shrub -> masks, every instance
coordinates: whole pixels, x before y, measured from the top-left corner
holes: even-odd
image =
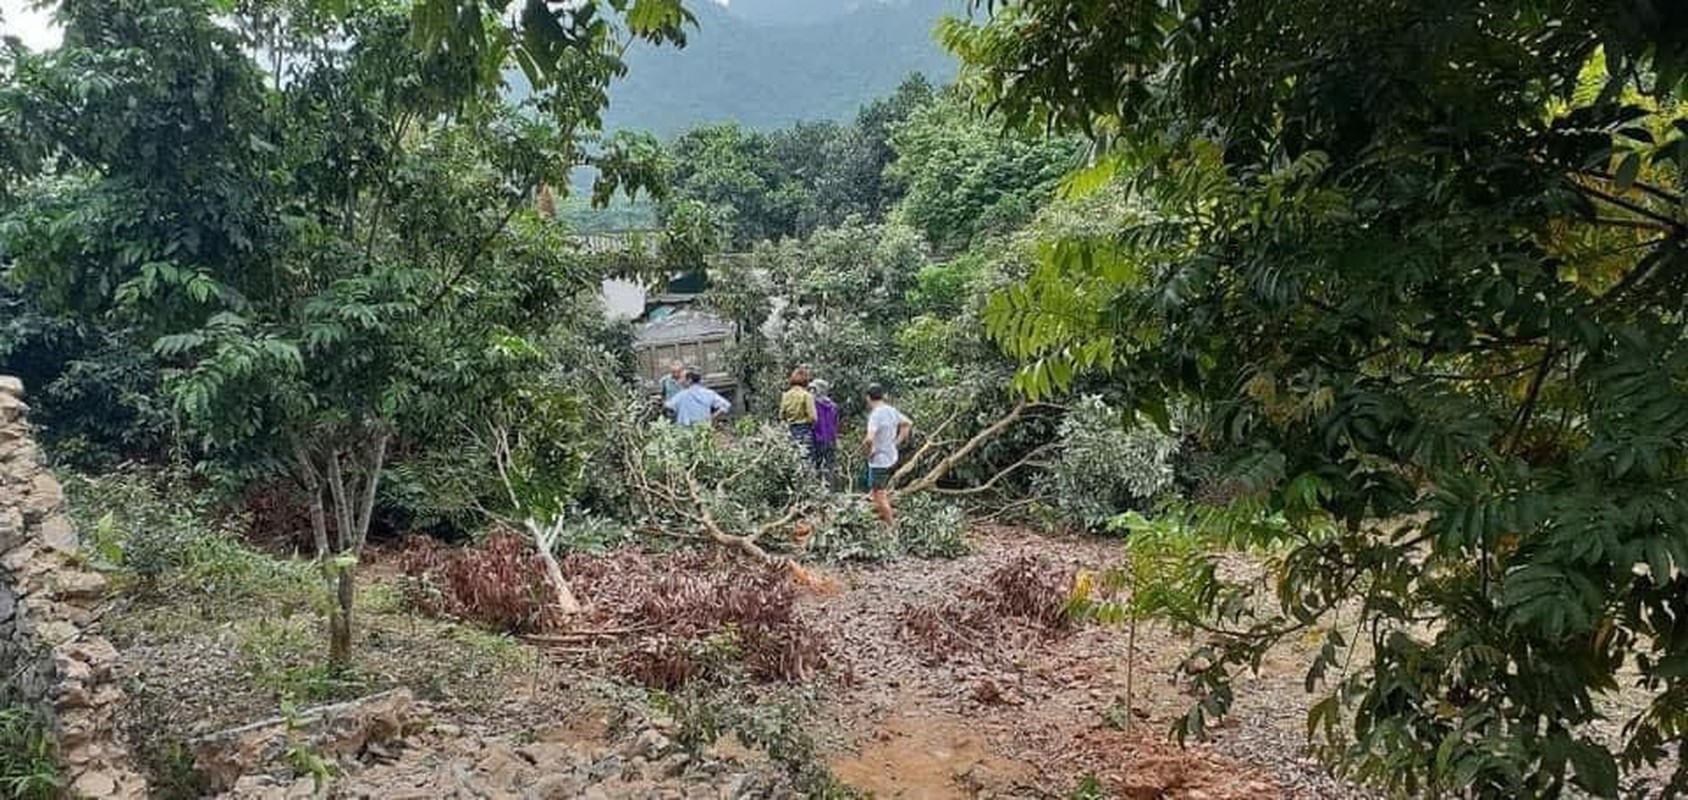
[[[71,476],[64,481],[71,508],[99,567],[121,577],[142,594],[159,593],[233,603],[255,600],[288,608],[308,606],[322,597],[322,584],[310,564],[273,558],[246,545],[240,535],[247,525],[239,516],[219,515],[214,497],[193,485],[183,473],[133,468],[99,477]]]
[[[1141,510],[1173,485],[1175,459],[1180,441],[1147,424],[1124,427],[1120,413],[1096,396],[1077,400],[1059,426],[1059,454],[1050,469],[1038,477],[1036,489],[1050,499],[1066,523],[1089,529],[1097,528],[1125,510]]]
[[[810,557],[829,562],[878,562],[896,557],[900,548],[899,538],[876,517],[868,504],[859,496],[852,494],[839,497],[815,526],[813,535],[806,546]]]
[[[897,512],[897,536],[902,552],[918,558],[955,558],[967,553],[968,549],[963,537],[966,527],[965,515],[959,506],[924,493],[917,493],[899,498]]]
[[[0,786],[6,797],[21,800],[53,800],[60,796],[60,783],[54,743],[46,723],[37,712],[22,706],[0,707]]]
[[[965,516],[960,507],[925,493],[917,493],[897,499],[897,526],[895,532],[885,527],[861,496],[853,494],[836,496],[827,509],[819,515],[806,549],[811,558],[831,562],[876,562],[907,555],[919,558],[952,558],[965,554],[968,550],[963,538],[966,527]]]

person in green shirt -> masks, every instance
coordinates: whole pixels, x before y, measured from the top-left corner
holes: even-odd
[[[812,459],[814,427],[816,419],[816,406],[814,396],[809,390],[810,374],[806,368],[799,367],[793,371],[788,379],[788,389],[782,394],[779,404],[780,419],[787,425],[791,438],[803,448],[805,457]]]
[[[684,365],[678,360],[670,362],[669,373],[661,378],[659,383],[664,404],[684,388]]]

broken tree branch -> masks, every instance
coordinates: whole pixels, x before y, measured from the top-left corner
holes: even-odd
[[[1023,416],[1028,408],[1028,403],[1021,399],[1009,412],[976,434],[960,447],[941,460],[928,472],[905,487],[898,488],[899,478],[905,474],[905,470],[899,470],[892,478],[892,488],[902,492],[916,492],[932,488],[940,481],[958,464]]]

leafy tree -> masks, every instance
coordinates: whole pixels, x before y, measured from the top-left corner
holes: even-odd
[[[411,18],[389,7],[290,6],[288,13],[226,28],[204,2],[93,4],[66,0],[66,47],[46,54],[11,53],[9,70],[19,78],[0,94],[0,133],[24,180],[0,227],[13,278],[44,305],[70,313],[127,319],[156,338],[152,350],[168,367],[166,387],[204,454],[234,468],[234,479],[285,471],[300,483],[310,504],[313,535],[338,599],[330,620],[332,659],[349,658],[355,561],[369,532],[377,493],[395,441],[450,425],[534,368],[528,340],[549,327],[558,303],[595,284],[598,272],[572,256],[561,232],[531,208],[536,186],[564,186],[568,168],[589,160],[603,173],[598,196],[618,186],[631,193],[651,178],[638,139],[611,139],[590,156],[583,139],[595,126],[605,83],[619,68],[613,45],[624,30],[645,38],[676,40],[685,13],[668,0],[576,4],[567,11],[532,4],[513,28],[475,4],[420,3]],[[535,101],[548,114],[537,116],[502,106],[496,85],[507,57],[549,90]],[[271,85],[244,49],[241,31],[261,30],[288,74]]]
[[[1071,139],[1045,139],[1003,134],[998,128],[973,112],[960,97],[952,92],[914,110],[904,121],[892,127],[891,142],[897,157],[887,166],[887,176],[907,190],[895,208],[899,219],[921,230],[933,246],[946,251],[964,250],[977,237],[989,233],[1007,233],[1029,222],[1038,208],[1050,197],[1059,178],[1074,166],[1079,143]]]
[[[897,157],[891,138],[895,130],[918,110],[932,104],[939,92],[923,73],[916,72],[908,76],[891,95],[877,99],[861,108],[856,117],[855,126],[863,142],[864,152],[861,165],[856,169],[855,179],[863,186],[873,186],[864,199],[863,215],[871,219],[884,218],[906,188],[887,176],[887,170]]]
[[[882,220],[902,191],[885,170],[895,156],[889,140],[895,127],[933,99],[933,89],[918,73],[905,81],[894,94],[862,108],[855,123],[803,122],[771,132],[758,132],[730,123],[697,127],[680,135],[673,145],[672,199],[663,207],[665,219],[683,202],[703,203],[724,221],[734,250],[744,251],[763,239],[804,238],[821,229],[841,226],[854,215],[869,220]]]
[[[1052,241],[1032,275],[994,298],[988,320],[1002,344],[1027,362],[1020,385],[1046,393],[1085,373],[1105,373],[1144,410],[1162,418],[1168,398],[1193,397],[1212,436],[1240,451],[1230,476],[1250,492],[1203,527],[1240,544],[1278,546],[1275,612],[1217,584],[1200,594],[1213,665],[1193,677],[1207,693],[1180,725],[1189,734],[1229,707],[1232,671],[1289,635],[1323,635],[1307,684],[1325,693],[1308,718],[1348,774],[1406,792],[1504,797],[1560,795],[1570,783],[1601,797],[1618,794],[1620,772],[1667,758],[1688,731],[1688,645],[1679,622],[1688,612],[1683,454],[1688,440],[1688,345],[1682,330],[1688,286],[1683,169],[1688,147],[1681,93],[1688,60],[1688,13],[1666,4],[1299,2],[1230,0],[1192,5],[1066,0],[996,3],[989,22],[949,24],[946,40],[969,63],[963,81],[1011,124],[1088,133],[1102,148],[1095,166],[1068,180],[1073,193],[1111,187],[1126,197],[1108,229]],[[1623,680],[1651,697],[1613,748],[1590,730]],[[1345,605],[1359,615],[1354,628],[1338,631],[1331,614]],[[1688,769],[1676,760],[1668,792],[1688,790]],[[1251,523],[1281,513],[1289,527]]]
[[[1078,528],[1100,528],[1128,510],[1146,511],[1173,483],[1173,458],[1179,439],[1135,420],[1122,420],[1119,412],[1094,395],[1074,401],[1060,423],[1059,435],[1049,469],[1035,478],[1036,491],[1049,500],[1066,522]]]

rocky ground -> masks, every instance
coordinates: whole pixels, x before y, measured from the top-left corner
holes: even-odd
[[[1140,631],[1134,652],[1122,628],[1090,625],[1070,629],[1012,616],[935,631],[946,647],[937,653],[909,631],[920,621],[959,617],[991,575],[1030,556],[1047,560],[1041,569],[1065,582],[1075,568],[1102,569],[1118,556],[1118,546],[1094,539],[1050,538],[1010,528],[982,528],[973,532],[969,556],[813,569],[796,604],[797,617],[820,633],[827,666],[804,687],[762,687],[715,702],[770,705],[782,691],[805,693],[796,745],[774,737],[746,747],[728,724],[700,730],[652,704],[667,694],[631,687],[618,674],[614,652],[628,641],[575,642],[563,656],[438,621],[416,619],[385,602],[379,565],[368,574],[358,685],[321,687],[306,680],[317,657],[309,613],[292,622],[234,619],[209,624],[178,608],[131,612],[118,626],[140,720],[131,733],[151,741],[185,742],[203,783],[159,795],[186,796],[206,791],[228,797],[777,798],[854,788],[878,798],[1057,797],[1190,798],[1341,798],[1366,796],[1331,778],[1302,753],[1305,707],[1296,652],[1269,659],[1262,677],[1239,684],[1237,718],[1207,741],[1184,749],[1167,742],[1166,729],[1191,701],[1167,680],[1188,644],[1154,627]],[[315,706],[290,703],[278,714],[278,681],[331,694]],[[1125,713],[1125,666],[1136,665],[1131,714]],[[724,560],[699,560],[697,569],[741,569]],[[829,772],[837,783],[814,782],[815,771]]]
[[[406,694],[361,705],[327,730],[315,730],[303,737],[325,757],[336,756],[334,774],[300,775],[296,758],[270,758],[271,769],[240,775],[222,796],[281,800],[318,797],[414,800],[453,798],[488,800],[732,800],[756,797],[796,797],[785,774],[764,756],[725,740],[696,753],[684,751],[670,737],[672,721],[646,720],[632,727],[616,721],[616,711],[578,707],[547,727],[518,734],[493,734],[433,720],[431,706],[411,703]],[[248,742],[223,749],[261,752],[265,747]],[[289,735],[283,731],[269,747],[291,748]]]

